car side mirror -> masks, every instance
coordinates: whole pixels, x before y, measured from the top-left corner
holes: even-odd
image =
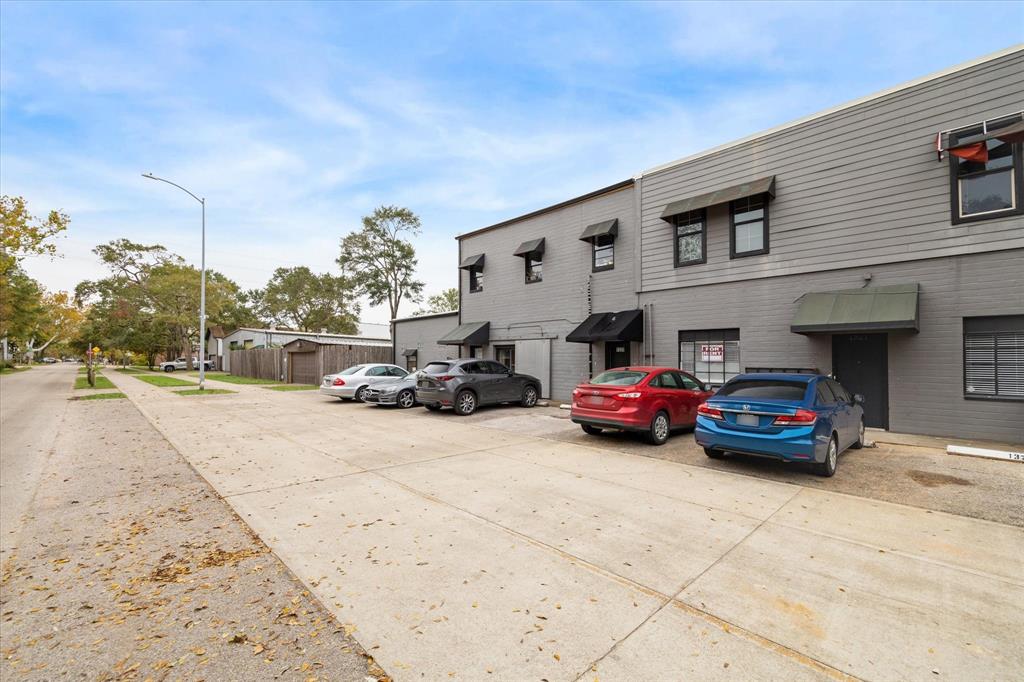
[[[854,403],[860,405],[864,403],[865,399],[863,395],[861,394],[854,394],[853,399]]]

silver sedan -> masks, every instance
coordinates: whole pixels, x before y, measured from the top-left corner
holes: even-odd
[[[401,408],[411,408],[417,403],[415,391],[416,383],[416,375],[411,373],[401,378],[395,378],[375,385],[367,389],[364,393],[364,402],[381,405],[396,405]]]
[[[320,386],[320,393],[344,400],[355,400],[362,403],[366,391],[377,384],[406,376],[408,372],[397,365],[380,363],[367,363],[353,366],[334,374],[324,376]]]

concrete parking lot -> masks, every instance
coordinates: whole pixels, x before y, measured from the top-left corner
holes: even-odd
[[[565,425],[552,411],[493,410],[470,419],[344,403],[306,392],[284,394],[242,385],[234,395],[182,398],[169,390],[122,379],[123,390],[395,679],[528,679],[721,678],[1010,679],[1024,667],[1024,648],[1018,635],[1024,604],[1024,530],[1017,526],[836,492],[824,482],[790,471],[773,472],[770,478],[712,468],[631,453],[639,445],[613,439],[558,438]],[[1020,484],[1021,466],[1003,463],[1003,475]],[[534,429],[503,426],[502,420],[533,420]]]

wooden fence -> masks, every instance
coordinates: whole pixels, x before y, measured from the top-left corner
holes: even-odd
[[[230,374],[269,380],[288,381],[290,377],[288,365],[289,353],[283,348],[267,349],[229,350]],[[333,373],[356,364],[369,363],[391,363],[393,352],[391,346],[330,345],[324,344],[312,353],[316,356],[316,378],[312,381],[318,384],[320,376]]]

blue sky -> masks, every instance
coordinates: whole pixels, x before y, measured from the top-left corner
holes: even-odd
[[[805,3],[703,4],[523,3],[113,4],[4,2],[0,7],[0,186],[5,194],[24,195],[37,213],[60,207],[73,217],[60,261],[31,260],[27,269],[52,289],[66,289],[101,272],[90,248],[118,236],[163,244],[198,263],[198,204],[172,188],[139,177],[146,170],[173,180],[208,198],[208,264],[248,287],[261,286],[277,266],[305,265],[333,272],[340,236],[358,228],[360,217],[382,203],[405,205],[420,214],[425,230],[416,243],[428,293],[456,284],[454,235],[619,181],[651,167],[1024,41],[1024,3]],[[387,312],[365,308],[366,321],[385,321]]]

